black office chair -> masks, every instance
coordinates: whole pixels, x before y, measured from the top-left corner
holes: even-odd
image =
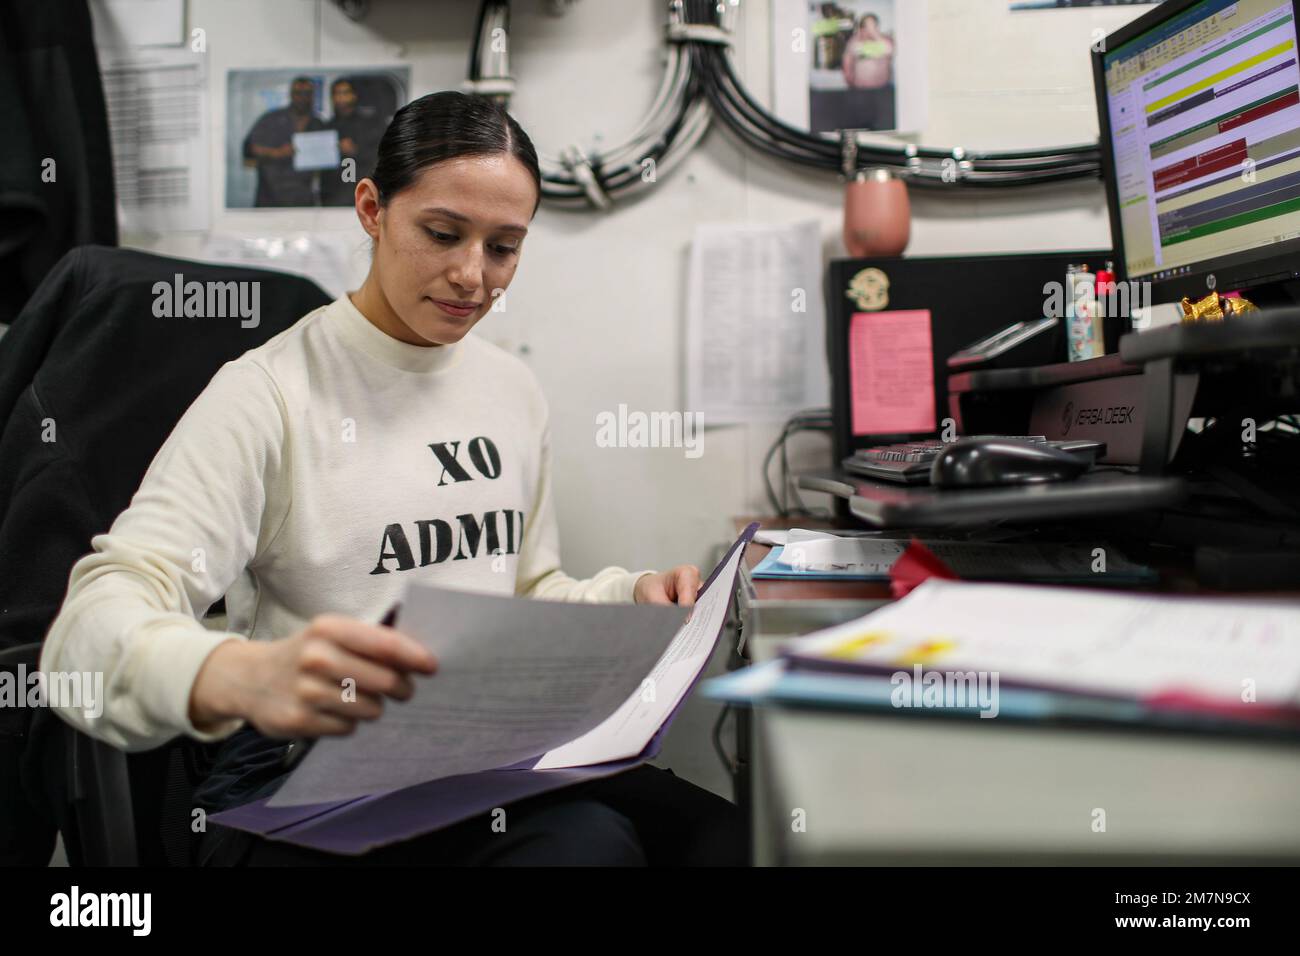
[[[221,365],[267,340],[332,298],[308,279],[267,270],[207,264],[116,248],[83,245],[69,252],[47,276],[0,342],[0,668],[37,667],[40,643],[63,601],[71,568],[130,501],[152,459],[180,417]],[[26,821],[33,809],[62,832],[70,863],[90,865],[183,865],[193,860],[190,796],[205,767],[207,748],[183,739],[149,752],[127,755],[72,729],[48,709],[4,715],[1,778],[21,780],[34,806],[22,806],[15,788],[4,789],[0,812]],[[172,284],[179,273],[185,282],[259,282],[261,316],[257,326],[245,328],[239,318],[155,317],[155,283]],[[40,863],[41,834],[23,841],[24,862]],[[57,442],[36,439],[50,421],[57,427]]]
[[[178,741],[144,755],[128,755],[79,732],[47,710],[12,714],[7,736],[22,743],[18,754],[8,754],[10,779],[20,784],[0,811],[22,815],[23,833],[15,826],[16,845],[6,848],[0,863],[40,865],[51,857],[55,830],[62,832],[70,865],[185,865],[193,856],[191,837],[180,827],[180,813],[157,815],[155,832],[137,833],[137,814],[152,803],[143,796],[160,788],[172,798],[166,803],[185,807],[196,783],[192,762],[194,743]],[[0,652],[0,668],[16,671],[20,664],[30,673],[38,667],[41,644],[26,644]],[[63,808],[22,806],[19,799],[32,801],[32,790],[39,794],[66,793],[67,805]],[[57,788],[46,786],[52,773],[63,777]],[[157,765],[165,767],[162,781],[158,781]]]

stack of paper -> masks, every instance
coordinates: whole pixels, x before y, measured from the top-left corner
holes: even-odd
[[[711,684],[705,692],[728,700],[775,700],[860,706],[929,707],[993,716],[1096,716],[1103,719],[1146,720],[1159,715],[1218,722],[1236,722],[1300,730],[1300,601],[1113,594],[1054,588],[930,580],[907,597],[859,619],[789,642],[782,661]]]

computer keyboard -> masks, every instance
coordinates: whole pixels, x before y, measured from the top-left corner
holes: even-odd
[[[926,484],[930,483],[931,465],[948,443],[936,439],[887,445],[858,450],[842,462],[844,469],[854,474],[904,484]],[[961,437],[999,438],[1045,444],[1058,449],[1078,454],[1094,454],[1105,449],[1103,443],[1085,440],[1063,441],[1049,441],[1043,436],[963,436]]]

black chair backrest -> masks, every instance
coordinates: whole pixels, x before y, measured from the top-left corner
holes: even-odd
[[[266,270],[207,264],[116,248],[81,245],[67,254],[43,281],[0,342],[0,650],[41,641],[61,605],[73,563],[90,550],[91,537],[107,530],[135,493],[151,461],[187,407],[224,363],[265,342],[332,298],[309,279]],[[73,799],[84,803],[76,812],[86,847],[68,847],[69,857],[95,862],[120,861],[122,848],[113,848],[113,820],[134,819],[138,863],[185,862],[188,836],[188,787],[194,782],[193,748],[177,744],[126,759],[83,736],[49,731],[50,712],[37,712],[31,728],[32,748],[53,745],[68,754]],[[240,289],[257,292],[257,320],[207,306],[232,302],[224,294]],[[198,315],[184,309],[188,282],[215,293]],[[129,763],[129,790],[119,783]],[[129,798],[130,806],[111,806],[111,800]],[[116,793],[85,792],[110,785]]]
[[[90,538],[108,530],[116,516],[128,505],[152,459],[180,417],[222,364],[257,346],[332,299],[313,282],[302,277],[251,268],[212,265],[117,248],[82,245],[65,256],[36,291],[0,343],[0,648],[41,640],[61,603],[73,563],[90,550]],[[259,314],[256,326],[238,316],[166,315],[176,283],[257,283]]]

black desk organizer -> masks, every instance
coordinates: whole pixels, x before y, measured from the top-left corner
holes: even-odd
[[[939,489],[929,486],[909,486],[863,478],[839,472],[800,475],[800,488],[833,494],[839,515],[845,512],[873,527],[905,529],[956,529],[1003,523],[1027,523],[1098,517],[1173,506],[1184,499],[1186,491],[1183,481],[1174,477],[1129,475],[1110,471],[1096,471],[1065,482],[991,488]]]
[[[1130,475],[1105,470],[1068,483],[1030,488],[947,490],[903,487],[834,472],[801,476],[800,487],[835,494],[838,517],[854,516],[876,527],[953,528],[995,523],[1036,523],[1057,518],[1069,520],[1127,512],[1159,537],[1196,551],[1197,570],[1221,587],[1300,585],[1300,465],[1286,456],[1300,457],[1300,441],[1288,442],[1275,458],[1255,461],[1239,441],[1229,441],[1247,417],[1261,424],[1280,415],[1300,413],[1300,307],[1261,311],[1214,324],[1178,325],[1121,337],[1118,353],[1086,362],[959,373],[948,378],[949,411],[960,422],[959,433],[1046,434],[1029,428],[1034,397],[1045,389],[1085,382],[1119,382],[1140,392],[1143,409],[1140,449]],[[1189,418],[1211,418],[1234,425],[1209,442],[1185,431]],[[1176,512],[1168,511],[1204,493],[1204,500]],[[1068,437],[1098,437],[1076,432]]]
[[[1141,468],[1144,474],[1159,471],[1170,457],[1169,446],[1187,422],[1178,422],[1173,413],[1174,380],[1179,373],[1195,373],[1200,378],[1191,417],[1211,416],[1239,421],[1250,417],[1260,424],[1279,415],[1300,413],[1300,308],[1286,308],[1250,313],[1220,322],[1173,325],[1121,338],[1118,353],[1125,363],[1142,366],[1148,410],[1148,426],[1144,434]]]

